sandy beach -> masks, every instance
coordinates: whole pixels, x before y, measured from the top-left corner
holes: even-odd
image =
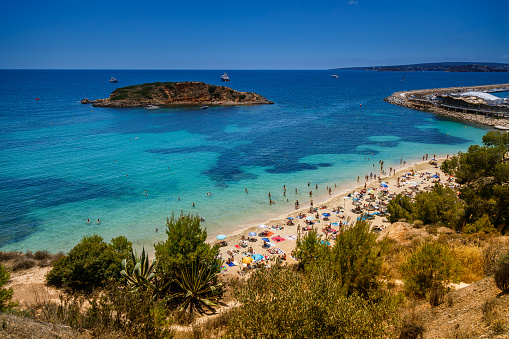
[[[431,158],[428,153],[428,160],[403,164],[398,168],[392,170],[389,176],[389,168],[385,174],[370,178],[360,177],[358,185],[332,193],[335,188],[331,187],[331,194],[324,198],[311,196],[307,201],[303,202],[294,210],[267,221],[236,230],[225,235],[224,241],[211,236],[208,242],[221,244],[220,253],[223,260],[222,273],[236,275],[249,270],[252,265],[269,265],[277,258],[284,258],[289,263],[297,262],[291,255],[296,246],[298,237],[305,235],[309,230],[314,228],[324,241],[333,245],[335,235],[352,225],[365,213],[371,214],[368,220],[375,232],[391,227],[384,212],[389,201],[388,197],[392,194],[406,193],[413,195],[418,192],[429,190],[438,181],[445,181],[448,177],[440,170],[439,166],[447,157],[436,157],[436,165],[431,163]],[[311,184],[310,188],[315,194],[315,188]],[[362,211],[352,211],[358,206]],[[262,259],[251,262],[251,258]],[[386,187],[381,187],[384,182]],[[313,207],[310,206],[313,199]]]

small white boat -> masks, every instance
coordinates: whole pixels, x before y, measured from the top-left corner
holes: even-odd
[[[339,78],[339,76],[334,74],[329,76],[332,78]]]
[[[111,78],[109,81],[109,83],[118,83],[118,80],[116,78],[112,77]]]
[[[155,110],[159,109],[159,107],[154,105],[150,105],[146,107],[146,109],[151,110]]]
[[[509,127],[502,126],[496,125],[498,126],[494,126],[495,129],[509,131]]]
[[[208,109],[208,106],[204,105],[200,107],[202,108],[200,109]]]
[[[226,72],[221,76],[221,81],[228,82],[230,82],[230,80]]]

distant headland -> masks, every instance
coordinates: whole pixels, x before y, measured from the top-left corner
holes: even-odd
[[[274,103],[258,94],[249,92],[240,92],[224,86],[218,86],[207,84],[203,82],[195,82],[187,81],[185,82],[162,82],[149,83],[118,88],[112,92],[109,98],[93,100],[84,99],[80,102],[83,104],[91,104],[96,107],[140,107],[159,106],[163,107],[168,106],[195,105],[243,105],[266,104],[272,104]]]
[[[509,72],[509,64],[497,63],[475,62],[443,62],[441,63],[426,63],[405,65],[383,66],[354,67],[344,68],[335,68],[332,70],[353,70],[376,71],[432,71],[455,72]]]

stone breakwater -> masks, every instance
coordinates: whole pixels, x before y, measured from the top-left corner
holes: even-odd
[[[482,92],[499,91],[509,91],[509,84],[498,84],[496,85],[473,86],[467,87],[458,87],[444,88],[426,89],[400,92],[396,92],[384,99],[385,102],[417,110],[425,111],[452,118],[464,120],[490,126],[500,126],[509,127],[509,118],[495,118],[483,115],[453,111],[445,109],[429,100],[423,99],[418,99],[426,96],[443,95],[450,93],[456,93],[472,91]]]

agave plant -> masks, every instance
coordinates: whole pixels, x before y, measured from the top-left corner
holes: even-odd
[[[155,275],[155,270],[156,260],[154,259],[150,265],[148,256],[143,247],[142,254],[138,257],[136,252],[131,251],[131,259],[134,265],[134,267],[130,273],[128,267],[128,262],[125,258],[122,262],[123,270],[119,273],[127,280],[127,284],[134,290],[140,289],[146,289],[151,291],[154,298],[161,292],[167,288],[171,281],[164,284],[162,284],[154,279]]]
[[[195,261],[192,266],[182,269],[179,276],[175,280],[181,291],[169,294],[168,299],[181,299],[180,311],[185,310],[189,312],[196,310],[201,313],[203,312],[203,307],[210,309],[216,306],[220,295],[222,291],[222,284],[217,281],[218,272],[208,265]]]

